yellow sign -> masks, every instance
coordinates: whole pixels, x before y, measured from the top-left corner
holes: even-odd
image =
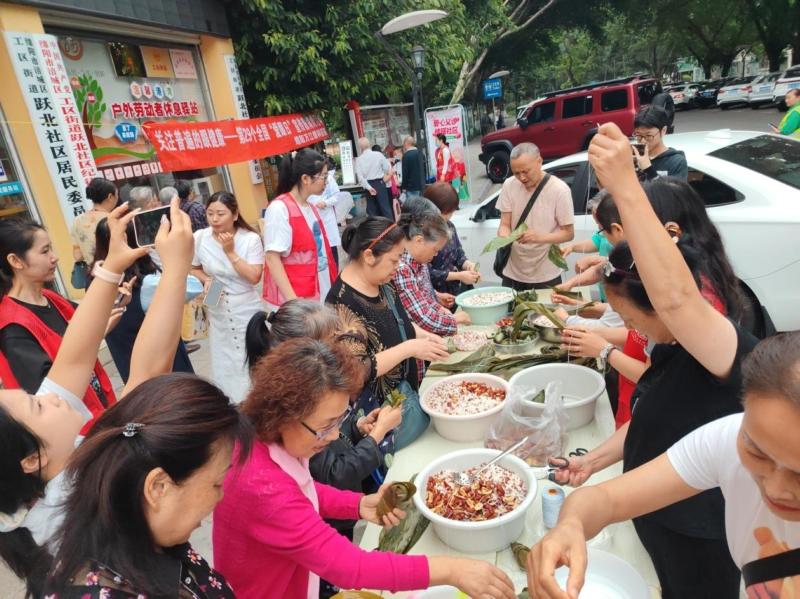
[[[166,48],[146,46],[140,46],[147,77],[174,78],[174,73],[170,57],[169,50]]]

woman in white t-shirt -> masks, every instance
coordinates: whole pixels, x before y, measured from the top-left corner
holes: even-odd
[[[294,157],[286,156],[282,158],[279,175],[278,196],[271,201],[264,214],[264,244],[267,268],[264,275],[264,298],[274,310],[288,300],[300,297],[323,302],[337,275],[337,269],[324,223],[317,208],[309,201],[311,197],[321,195],[326,187],[328,168],[323,156],[312,149],[302,149]]]
[[[111,239],[108,255],[101,267],[94,272],[94,280],[69,323],[51,369],[35,395],[16,389],[0,389],[0,556],[15,573],[26,581],[29,593],[38,598],[50,561],[48,543],[62,520],[60,509],[68,489],[62,472],[80,438],[80,431],[92,415],[81,399],[90,379],[111,310],[118,293],[121,274],[147,252],[144,248],[130,248],[127,244],[126,227],[133,216],[124,204],[107,215]],[[122,396],[142,382],[171,369],[175,345],[179,338],[185,283],[193,248],[190,220],[176,201],[172,205],[171,224],[163,223],[155,244],[165,263],[161,283],[140,331],[132,354],[131,374]]]
[[[335,170],[331,165],[333,161],[329,161],[329,168],[325,187],[321,195],[313,195],[308,198],[308,203],[316,207],[321,217],[331,250],[336,264],[339,264],[338,248],[341,244],[341,239],[337,216],[336,207],[342,195],[335,177]]]
[[[744,414],[733,414],[701,425],[661,454],[635,465],[619,478],[572,492],[561,509],[558,525],[533,547],[527,564],[531,596],[542,598],[577,597],[586,572],[586,541],[610,523],[631,519],[637,522],[664,522],[661,547],[673,545],[677,534],[671,526],[679,510],[695,512],[695,524],[722,518],[732,567],[741,569],[751,599],[787,599],[800,591],[800,435],[800,334],[794,333],[761,341],[746,358],[747,335],[705,301],[681,256],[653,213],[631,167],[629,141],[614,124],[602,125],[588,152],[599,179],[615,197],[633,257],[629,267],[615,264],[605,274],[642,282],[662,324],[632,309],[630,302],[617,302],[624,320],[637,327],[670,334],[676,341],[657,346],[659,361],[669,357],[682,371],[670,373],[661,365],[663,375],[645,394],[641,394],[634,408],[634,418],[653,418],[654,388],[671,389],[669,374],[681,376],[680,393],[658,398],[678,414],[683,410],[706,415],[715,407],[705,400],[728,393],[731,403],[744,396]],[[703,547],[716,548],[717,539],[683,534],[682,553],[673,553],[669,564],[660,563],[664,598],[739,596],[737,583],[733,593],[721,576],[708,574],[713,564],[700,565],[710,552]],[[639,434],[638,456],[664,438],[662,431],[674,430],[680,421],[662,421],[647,440]],[[718,509],[697,510],[697,500],[712,491],[725,497]],[[568,594],[560,590],[553,573],[559,565],[569,565]],[[692,591],[684,584],[677,593],[670,588],[679,577],[698,579]],[[578,461],[566,464],[571,478],[584,478]],[[680,405],[684,397],[696,396],[699,388],[706,393],[690,406]],[[681,358],[680,348],[694,356],[695,362]],[[627,431],[626,452],[633,429]]]
[[[226,190],[211,195],[206,203],[206,215],[209,227],[195,232],[195,254],[192,264],[192,273],[205,284],[207,296],[212,373],[212,379],[236,404],[242,401],[249,387],[249,375],[246,367],[245,334],[250,317],[264,308],[257,285],[261,278],[264,266],[264,252],[260,237],[241,215],[235,196]],[[221,286],[222,292],[218,296],[216,287]]]

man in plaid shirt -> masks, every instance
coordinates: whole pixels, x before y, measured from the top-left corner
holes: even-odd
[[[193,232],[208,227],[205,208],[201,202],[195,200],[193,191],[190,183],[185,180],[178,180],[175,184],[180,200],[180,208],[189,215]]]

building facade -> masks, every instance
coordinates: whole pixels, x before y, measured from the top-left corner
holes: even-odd
[[[72,268],[72,244],[69,233],[73,218],[91,206],[85,197],[85,185],[92,176],[102,176],[114,182],[123,198],[134,185],[150,185],[157,191],[179,179],[189,179],[200,197],[225,188],[237,196],[244,218],[253,223],[266,203],[266,192],[257,163],[239,163],[197,171],[165,172],[141,126],[144,122],[164,120],[203,121],[242,118],[244,102],[222,1],[210,0],[51,0],[0,4],[0,177],[0,217],[21,216],[36,219],[47,228],[59,257],[60,288],[73,295],[68,279]]]

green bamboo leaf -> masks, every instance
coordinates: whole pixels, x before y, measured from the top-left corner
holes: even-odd
[[[571,299],[581,300],[583,296],[580,292],[565,290],[555,286],[549,288],[555,293]]]
[[[527,231],[528,228],[526,223],[521,223],[512,233],[506,236],[493,239],[486,245],[481,253],[481,255],[498,250],[513,243],[519,239],[523,233]]]
[[[563,256],[560,248],[558,244],[551,244],[548,253],[548,258],[553,264],[557,266],[563,270],[568,270],[568,265]]]

